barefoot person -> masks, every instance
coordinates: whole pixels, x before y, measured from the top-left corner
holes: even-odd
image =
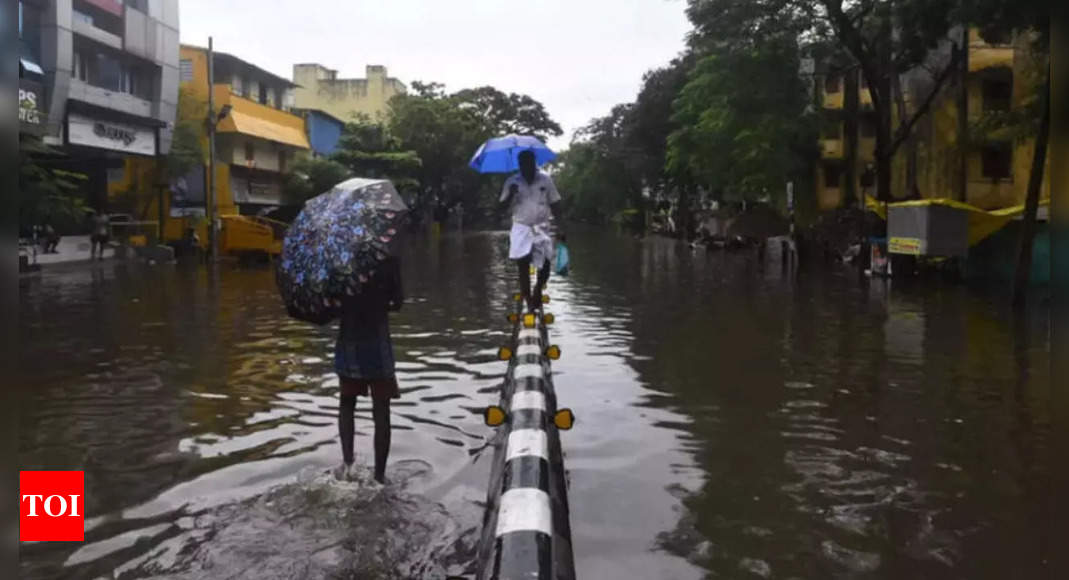
[[[385,482],[384,473],[390,446],[390,399],[399,398],[399,390],[395,375],[394,358],[389,328],[388,312],[400,310],[403,300],[399,264],[396,258],[391,257],[382,263],[361,293],[343,303],[339,336],[336,343],[334,365],[340,381],[340,391],[338,425],[341,442],[343,463],[333,471],[338,479],[350,479],[354,456],[354,413],[357,396],[370,396],[372,400],[372,413],[374,424],[374,477],[380,484]]]
[[[91,255],[90,260],[94,259],[103,260],[104,249],[110,240],[110,220],[108,216],[101,212],[97,212],[91,219]]]
[[[561,198],[551,177],[537,168],[535,155],[531,150],[519,152],[518,161],[520,171],[506,180],[500,199],[502,203],[511,202],[512,220],[509,257],[517,263],[521,294],[526,301],[530,310],[535,311],[541,306],[542,292],[550,274],[550,261],[553,255],[553,243],[549,233],[550,218],[559,216],[558,205]],[[529,270],[533,264],[538,270],[536,288],[531,292]]]

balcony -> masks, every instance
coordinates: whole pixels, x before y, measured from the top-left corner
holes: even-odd
[[[72,77],[70,83],[69,98],[98,106],[123,112],[132,115],[148,118],[152,118],[152,102],[130,94],[97,87]]]
[[[119,51],[123,50],[123,42],[121,37],[96,26],[93,23],[92,17],[74,10],[74,15],[72,23],[72,28],[74,33]]]

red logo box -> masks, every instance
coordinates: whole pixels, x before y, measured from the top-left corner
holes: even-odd
[[[20,541],[84,541],[84,471],[20,471]]]

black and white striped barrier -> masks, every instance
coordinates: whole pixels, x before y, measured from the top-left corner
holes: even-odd
[[[559,431],[571,428],[575,418],[570,409],[558,409],[552,381],[550,361],[560,357],[560,348],[549,344],[546,325],[553,323],[552,315],[539,313],[509,315],[513,330],[510,346],[501,347],[500,358],[509,362],[500,404],[485,409],[486,424],[499,428],[489,486],[478,560],[478,579],[483,580],[571,580],[575,578],[566,483]]]

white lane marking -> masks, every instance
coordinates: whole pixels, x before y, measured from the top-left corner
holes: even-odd
[[[541,364],[535,364],[527,363],[516,365],[514,373],[514,379],[518,380],[526,378],[544,378],[544,371]]]
[[[519,356],[528,355],[542,355],[542,350],[539,345],[531,344],[523,344],[518,347],[516,354]]]
[[[539,489],[531,488],[518,488],[505,491],[501,496],[496,531],[497,538],[510,532],[523,531],[536,531],[552,536],[550,499],[547,493]]]
[[[519,331],[518,338],[522,339],[525,338],[530,338],[541,339],[541,333],[536,329],[530,329],[524,328]]]
[[[548,460],[548,449],[547,436],[545,431],[541,429],[519,429],[511,432],[508,438],[506,456],[506,461],[523,456],[535,456]]]
[[[510,410],[514,411],[522,409],[534,409],[544,411],[546,410],[546,404],[544,394],[538,391],[520,391],[513,394],[510,405]]]

